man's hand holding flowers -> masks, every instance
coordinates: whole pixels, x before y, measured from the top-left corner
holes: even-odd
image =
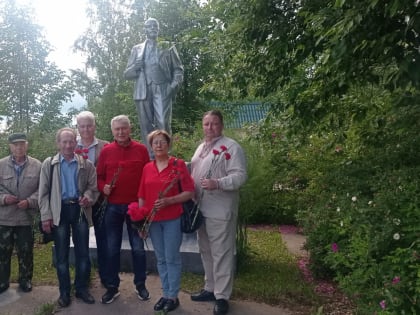
[[[210,179],[204,178],[200,180],[201,187],[206,190],[213,190],[218,189],[218,183],[217,179],[209,178]]]
[[[227,147],[223,145],[220,146],[220,151],[216,149],[213,149],[213,159],[212,159],[210,167],[205,177],[200,180],[200,182],[202,189],[207,190],[212,190],[219,189],[219,183],[217,179],[213,178],[212,177],[213,172],[216,165],[223,155],[225,159],[226,160],[230,160],[231,156],[229,152],[227,152]]]
[[[80,198],[79,196],[79,205],[82,207],[87,207],[91,205],[91,203],[89,199],[85,196],[81,196]]]

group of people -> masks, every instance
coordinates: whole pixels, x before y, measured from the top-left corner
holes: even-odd
[[[205,273],[205,284],[201,291],[190,296],[193,301],[215,301],[213,314],[220,315],[227,314],[233,284],[236,228],[240,186],[247,180],[244,152],[237,142],[223,135],[223,115],[216,110],[205,113],[202,120],[204,140],[197,149],[188,168],[185,161],[170,155],[171,137],[172,104],[176,92],[183,80],[183,67],[175,46],[167,42],[158,41],[159,22],[151,17],[145,23],[146,41],[133,47],[123,77],[135,81],[133,97],[138,112],[142,143],[131,139],[131,122],[127,116],[119,115],[111,119],[112,143],[95,138],[96,127],[94,114],[88,111],[81,112],[76,117],[77,129],[63,128],[56,132],[57,153],[41,162],[27,155],[28,143],[25,133],[9,135],[10,156],[0,159],[0,294],[9,288],[11,257],[15,246],[19,263],[19,287],[24,292],[32,291],[33,261],[33,217],[39,210],[43,232],[52,233],[55,249],[55,264],[59,285],[59,306],[66,307],[71,303],[71,281],[69,269],[70,236],[74,244],[75,264],[74,288],[76,297],[89,304],[96,303],[89,291],[91,264],[89,253],[89,227],[93,225],[96,239],[98,271],[101,282],[106,290],[100,301],[104,304],[112,303],[120,294],[119,289],[120,253],[125,223],[131,249],[135,292],[140,300],[149,300],[150,294],[146,287],[146,254],[144,248],[144,238],[150,236],[155,254],[163,293],[154,306],[154,310],[168,312],[178,308],[182,264],[180,250],[182,239],[180,218],[183,212],[182,203],[193,198],[199,203],[204,219],[198,231],[198,242]],[[134,221],[139,218],[147,221],[147,229],[139,229]]]
[[[105,304],[111,303],[120,295],[119,288],[120,254],[124,223],[126,227],[131,248],[135,292],[140,300],[149,300],[150,294],[146,287],[146,257],[143,238],[150,236],[157,261],[157,268],[162,286],[162,295],[153,307],[155,311],[172,311],[178,307],[182,263],[180,249],[182,238],[180,223],[183,202],[195,197],[205,219],[198,231],[198,242],[205,273],[205,284],[201,291],[190,296],[193,301],[215,301],[214,315],[227,314],[233,283],[236,227],[240,186],[246,181],[246,169],[244,152],[237,142],[223,135],[223,115],[214,109],[204,114],[202,121],[204,140],[197,149],[188,168],[185,161],[170,155],[171,135],[163,129],[156,129],[148,134],[147,145],[151,148],[153,156],[152,161],[146,145],[132,139],[130,119],[124,115],[115,116],[111,121],[113,139],[111,143],[95,138],[95,118],[93,113],[86,111],[77,114],[77,130],[65,127],[57,131],[56,138],[58,153],[45,159],[43,163],[27,155],[28,143],[25,134],[12,134],[9,138],[10,156],[0,159],[0,294],[9,288],[10,263],[13,247],[16,246],[19,263],[19,287],[24,292],[32,291],[33,253],[33,217],[39,210],[43,231],[53,234],[55,249],[55,264],[59,285],[59,295],[58,304],[63,308],[71,304],[71,281],[69,269],[70,236],[74,244],[75,262],[74,296],[91,305],[95,300],[89,291],[91,264],[89,253],[89,225],[94,226],[97,245],[98,271],[100,279],[106,290],[100,301]],[[133,202],[146,218],[153,210],[155,214],[145,235],[134,226],[129,208]]]

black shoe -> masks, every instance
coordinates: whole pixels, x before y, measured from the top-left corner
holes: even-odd
[[[84,303],[89,304],[94,304],[95,302],[95,300],[93,296],[86,290],[87,291],[76,292],[75,296],[83,301]]]
[[[155,311],[159,311],[163,309],[167,301],[167,299],[163,297],[161,297],[158,302],[154,305],[154,309]]]
[[[26,293],[30,292],[31,290],[32,292],[32,286],[31,281],[28,281],[20,283],[19,288],[20,286],[21,291],[25,292]]]
[[[194,301],[215,301],[216,299],[213,293],[205,290],[203,289],[199,292],[191,295],[191,300]]]
[[[9,286],[9,284],[4,284],[6,285],[1,285],[0,288],[0,294],[8,290]]]
[[[137,284],[136,287],[135,292],[136,292],[139,299],[143,301],[145,301],[149,299],[150,297],[149,291],[146,289],[145,284]]]
[[[60,295],[60,296],[57,302],[60,307],[68,307],[70,305],[71,301],[70,296],[66,295]]]
[[[216,315],[224,315],[228,313],[229,307],[228,301],[224,299],[217,299],[214,307],[213,314]]]
[[[167,299],[165,304],[163,308],[163,310],[165,313],[174,310],[180,305],[179,300],[177,297],[175,300],[171,299]]]
[[[104,304],[108,304],[112,303],[115,299],[116,298],[120,295],[118,288],[114,287],[109,287],[106,292],[102,297],[101,302]]]

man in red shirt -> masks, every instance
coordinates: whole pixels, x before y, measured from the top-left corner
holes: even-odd
[[[139,236],[137,230],[133,229],[127,212],[129,203],[137,201],[137,192],[144,165],[149,162],[149,155],[146,146],[130,139],[131,125],[129,118],[124,115],[114,117],[111,121],[111,129],[115,141],[104,147],[99,156],[97,166],[98,188],[108,200],[108,204],[103,219],[104,228],[107,232],[108,246],[106,255],[107,259],[104,270],[104,280],[107,290],[102,299],[102,303],[107,304],[112,303],[120,294],[119,289],[120,253],[122,241],[123,225],[126,223],[132,253],[135,290],[140,300],[149,300],[149,293],[145,286],[146,276],[146,257],[143,240]]]

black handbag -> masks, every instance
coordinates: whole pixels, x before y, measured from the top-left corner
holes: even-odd
[[[190,199],[182,203],[183,211],[181,218],[181,231],[184,233],[192,233],[196,232],[203,222],[203,216],[199,208],[199,204],[194,201],[194,200]],[[178,186],[179,192],[183,192],[180,181],[178,179]],[[174,164],[176,167],[177,159],[175,159]]]
[[[201,225],[203,221],[203,217],[201,212],[197,203],[190,199],[182,204],[183,206],[183,213],[181,216],[181,231],[184,233],[194,233]]]

